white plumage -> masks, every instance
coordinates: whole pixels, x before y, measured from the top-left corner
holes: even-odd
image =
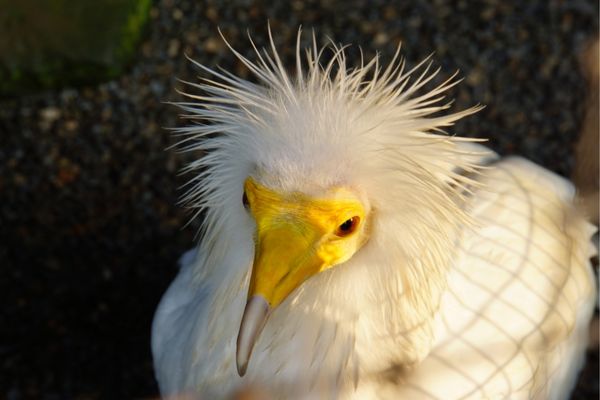
[[[469,139],[446,135],[441,129],[478,109],[443,114],[443,93],[457,82],[452,78],[426,93],[422,88],[436,75],[425,62],[407,72],[401,59],[381,69],[377,58],[354,69],[348,69],[343,48],[331,45],[332,60],[321,66],[323,50],[314,45],[303,60],[298,46],[295,77],[288,76],[275,50],[257,52],[256,64],[235,53],[258,78],[259,85],[200,66],[219,80],[192,85],[206,92],[205,96],[188,95],[196,101],[181,104],[195,123],[181,130],[187,149],[207,152],[186,169],[194,173],[185,201],[205,216],[200,247],[181,258],[182,269],[163,298],[155,316],[152,343],[157,377],[163,396],[192,392],[221,399],[246,386],[261,387],[276,398],[437,399],[567,399],[581,365],[596,294],[589,259],[594,250],[590,240],[594,230],[573,208],[574,189],[567,181],[521,158],[503,159]],[[256,203],[249,206],[244,189],[248,179],[289,203],[352,199],[365,212],[355,235],[364,239],[306,280],[279,303],[271,301],[267,320],[246,358],[236,343],[245,304],[252,291],[262,228]],[[318,253],[322,242],[346,243],[344,235],[324,232],[307,250],[306,258]],[[286,221],[305,217],[301,208],[286,217]]]

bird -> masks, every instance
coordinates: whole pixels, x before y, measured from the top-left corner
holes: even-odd
[[[482,109],[479,104],[456,112],[446,95],[460,80],[456,73],[442,80],[431,56],[409,68],[399,45],[390,63],[382,64],[380,54],[351,66],[347,46],[331,41],[320,47],[313,31],[312,43],[303,49],[299,29],[295,49],[295,66],[285,67],[269,28],[267,48],[259,48],[250,37],[252,56],[245,56],[223,40],[254,77],[253,81],[192,61],[211,77],[188,83],[187,100],[177,104],[190,123],[174,130],[180,137],[179,150],[201,154],[183,169],[193,176],[181,201],[202,219],[199,244],[181,257],[179,272],[160,301],[152,325],[152,349],[156,376],[163,398],[191,393],[199,398],[228,398],[248,388],[259,388],[268,399],[568,399],[584,359],[589,324],[596,301],[595,280],[589,259],[596,251],[591,239],[596,229],[577,210],[571,182],[519,156],[501,157],[477,140],[448,133],[453,123]]]

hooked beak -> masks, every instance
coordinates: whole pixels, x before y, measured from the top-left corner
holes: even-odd
[[[312,250],[312,246],[301,231],[291,224],[278,224],[277,228],[270,228],[261,231],[260,225],[258,231],[254,263],[251,277],[247,303],[243,315],[237,340],[236,364],[239,376],[244,376],[254,346],[272,310],[276,307],[296,288],[311,276],[319,272],[323,263]]]

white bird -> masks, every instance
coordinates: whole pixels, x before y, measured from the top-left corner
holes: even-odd
[[[205,154],[186,168],[195,174],[184,200],[204,216],[200,248],[183,256],[181,270],[163,298],[154,318],[152,344],[156,374],[163,396],[194,392],[205,398],[226,398],[242,387],[260,387],[274,398],[416,399],[567,399],[583,361],[589,323],[595,302],[595,286],[589,258],[595,251],[590,239],[594,229],[573,208],[574,188],[566,180],[519,157],[502,159],[473,140],[449,135],[442,130],[481,107],[448,113],[449,103],[443,103],[444,93],[458,82],[454,76],[427,92],[423,88],[438,74],[427,60],[408,71],[398,53],[385,69],[376,58],[349,69],[344,48],[330,44],[331,58],[327,63],[315,40],[303,57],[297,37],[295,75],[286,72],[269,32],[272,50],[256,51],[256,62],[231,49],[258,79],[258,84],[197,64],[216,79],[190,85],[207,93],[181,105],[194,123],[180,130],[185,137],[183,148]]]

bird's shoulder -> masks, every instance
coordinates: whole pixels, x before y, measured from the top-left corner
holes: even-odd
[[[161,387],[161,392],[167,393],[185,386],[184,382],[179,381],[185,377],[181,370],[182,366],[187,364],[186,359],[193,356],[187,340],[193,336],[199,321],[206,313],[205,303],[209,292],[208,282],[196,279],[194,275],[195,266],[198,261],[197,250],[193,249],[183,254],[179,261],[179,272],[163,296],[156,311],[152,326],[152,350],[157,378]]]
[[[437,343],[427,361],[428,370],[436,369],[453,384],[443,390],[447,396],[452,390],[458,390],[457,396],[494,398],[498,393],[511,394],[524,393],[524,399],[555,391],[559,386],[571,386],[581,361],[587,324],[593,308],[595,293],[589,257],[596,251],[590,239],[596,229],[579,215],[573,204],[575,192],[573,186],[565,179],[523,158],[511,157],[493,163],[479,178],[481,186],[472,192],[470,208],[473,226],[465,231],[460,243],[456,264],[448,276],[448,290],[444,295],[437,325]],[[417,372],[413,384],[422,383]]]

